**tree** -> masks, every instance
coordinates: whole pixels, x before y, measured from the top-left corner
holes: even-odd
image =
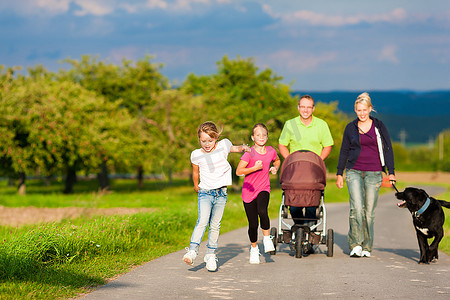
[[[146,108],[143,112],[147,126],[147,131],[153,138],[152,142],[153,146],[149,152],[153,158],[146,162],[153,164],[147,168],[154,169],[156,168],[167,174],[170,182],[172,181],[172,173],[175,171],[182,171],[191,167],[186,162],[190,155],[190,152],[198,146],[198,141],[196,129],[203,122],[204,116],[202,109],[203,107],[203,98],[199,96],[195,96],[187,93],[181,89],[174,89],[164,91],[153,97],[156,102],[154,106]]]
[[[235,60],[230,60],[226,55],[218,64],[218,70],[216,74],[205,76],[198,76],[190,74],[184,83],[184,87],[190,92],[205,96],[204,107],[206,118],[222,124],[224,129],[224,136],[228,137],[234,144],[246,143],[250,142],[251,128],[257,123],[265,123],[269,130],[269,139],[268,144],[278,148],[278,140],[285,121],[298,116],[297,106],[299,98],[292,96],[289,85],[281,83],[283,78],[275,74],[268,68],[261,71],[255,65],[252,59],[243,59],[239,57]],[[337,103],[327,104],[317,102],[315,115],[327,121],[330,127],[335,143],[332,154],[327,161],[328,168],[336,167],[342,135],[348,118],[337,110]],[[230,156],[230,162],[235,166],[239,160],[240,156]]]
[[[123,159],[124,164],[119,165],[115,164],[115,169],[128,172],[130,167],[138,170],[139,186],[143,185],[142,184],[143,173],[144,169],[142,165],[151,166],[147,161],[155,158],[149,154],[153,151],[153,139],[146,131],[145,117],[142,115],[142,111],[148,107],[153,107],[156,103],[154,97],[164,90],[168,88],[168,80],[160,72],[162,64],[155,64],[151,62],[152,56],[147,56],[135,63],[129,60],[123,60],[121,66],[104,63],[88,56],[83,56],[81,61],[67,59],[66,61],[73,67],[68,72],[61,71],[60,78],[68,78],[73,81],[77,82],[88,90],[94,91],[98,94],[104,96],[107,101],[113,103],[120,102],[120,108],[125,109],[136,121],[133,126],[134,134],[125,138],[128,142],[127,146],[118,151],[127,159]]]
[[[12,160],[13,151],[16,145],[23,147],[27,145],[27,132],[16,118],[8,119],[8,115],[14,108],[13,103],[8,103],[7,97],[17,86],[18,82],[23,80],[23,77],[19,75],[15,77],[15,71],[20,70],[20,67],[6,68],[2,65],[0,67],[0,107],[5,108],[4,110],[0,110],[2,112],[0,118],[0,141],[1,145],[0,164],[2,170],[10,178],[19,178],[18,193],[24,195],[26,191],[25,181],[26,177],[24,170],[19,167],[16,162]]]
[[[7,93],[3,94],[0,104],[0,132],[4,133],[0,147],[5,158],[12,162],[12,168],[16,173],[33,174],[37,171],[42,175],[67,174],[65,192],[70,193],[76,180],[76,172],[81,171],[90,172],[98,169],[102,162],[110,160],[121,160],[118,150],[123,147],[121,135],[130,135],[129,129],[133,120],[129,116],[127,112],[117,109],[121,102],[109,103],[103,98],[73,82],[56,80],[48,73],[31,72],[32,76],[22,79],[20,83],[12,86]]]
[[[278,137],[284,122],[291,113],[290,108],[296,100],[289,94],[289,86],[281,83],[282,77],[276,75],[269,68],[261,71],[255,65],[252,59],[243,59],[239,57],[235,60],[231,60],[226,56],[218,63],[218,70],[216,74],[204,76],[189,75],[183,86],[187,91],[204,97],[203,109],[206,120],[214,121],[223,127],[223,135],[231,140],[233,144],[241,144],[250,142],[251,129],[255,123],[265,123],[269,130],[269,144],[276,147],[278,143]],[[230,163],[235,167],[239,160],[240,156],[230,156]]]
[[[439,170],[446,172],[450,172],[450,129],[446,129],[441,132],[436,139],[435,145],[436,153],[435,158],[437,163],[438,169]]]
[[[408,165],[410,164],[410,154],[406,148],[402,144],[397,142],[393,142],[392,144],[394,155],[395,168],[398,169],[408,169]]]

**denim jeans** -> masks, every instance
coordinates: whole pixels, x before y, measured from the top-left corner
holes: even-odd
[[[378,194],[382,181],[382,172],[362,171],[351,169],[346,171],[346,178],[349,194],[350,213],[349,214],[349,224],[348,241],[350,249],[359,245],[364,249],[362,250],[372,251],[374,235],[374,228],[375,210],[378,199]]]
[[[209,190],[203,189],[199,189],[198,198],[198,219],[192,235],[189,250],[194,250],[197,252],[207,226],[209,225],[208,241],[207,246],[206,254],[214,253],[218,246],[218,241],[221,221],[227,200],[227,187]]]
[[[289,211],[290,209],[291,217],[294,219],[303,219],[301,218],[310,219],[316,219],[316,213],[317,207],[296,207],[290,206]],[[298,224],[310,226],[316,224],[316,220],[294,220],[294,224]],[[305,212],[304,214],[303,212],[303,208]]]

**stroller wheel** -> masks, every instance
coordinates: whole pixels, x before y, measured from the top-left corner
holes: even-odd
[[[290,230],[283,230],[282,239],[278,241],[281,243],[282,242],[287,244],[291,244],[292,240],[292,231]]]
[[[296,230],[295,243],[295,257],[297,258],[301,258],[303,253],[303,246],[304,232],[303,228],[299,228]]]
[[[272,236],[272,240],[275,250],[270,252],[271,255],[276,255],[276,249],[278,240],[277,233],[277,228],[273,227],[270,230],[270,235]]]
[[[334,233],[333,229],[328,229],[327,234],[327,251],[327,255],[328,257],[332,257],[333,256],[334,240]]]

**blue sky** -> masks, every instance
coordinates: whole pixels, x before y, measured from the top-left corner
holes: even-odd
[[[29,67],[41,64],[53,72],[65,66],[59,62],[66,58],[80,59],[82,54],[90,54],[108,62],[119,63],[123,58],[138,60],[148,54],[155,56],[153,61],[165,64],[161,71],[176,84],[182,82],[190,72],[199,75],[216,73],[217,63],[225,54],[231,58],[252,58],[261,69],[268,67],[284,78],[284,82],[292,85],[293,90],[327,91],[336,90],[385,90],[404,89],[421,91],[436,90],[450,90],[450,0],[424,0],[339,0],[321,1],[285,0],[236,1],[224,0],[0,0],[0,65]]]

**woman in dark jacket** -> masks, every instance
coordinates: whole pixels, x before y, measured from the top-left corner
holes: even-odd
[[[350,206],[348,239],[351,257],[370,257],[373,244],[375,208],[377,204],[378,194],[382,181],[382,171],[388,170],[390,182],[395,182],[394,159],[391,141],[385,125],[379,120],[370,116],[373,107],[368,93],[361,93],[355,102],[355,111],[358,117],[346,126],[343,137],[337,170],[337,180],[336,184],[338,188],[343,188],[343,173],[346,168],[346,180],[349,192],[349,200]]]

